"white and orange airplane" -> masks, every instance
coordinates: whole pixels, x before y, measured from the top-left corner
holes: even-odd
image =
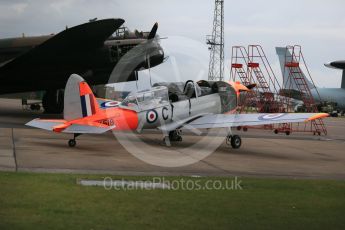
[[[164,139],[168,145],[172,141],[182,141],[180,130],[195,129],[228,128],[283,123],[301,122],[324,118],[329,115],[324,113],[285,113],[263,114],[258,113],[248,114],[236,114],[237,102],[242,91],[250,91],[251,87],[247,87],[237,82],[220,82],[200,81],[196,83],[190,80],[185,83],[167,83],[155,84],[151,89],[130,94],[121,102],[95,98],[94,94],[84,79],[74,73],[69,79],[65,88],[64,107],[64,119],[53,120],[37,119],[30,121],[26,125],[59,133],[70,133],[75,135],[68,143],[70,147],[76,146],[76,138],[82,134],[100,134],[109,131],[126,131],[131,130],[139,132],[144,129],[158,129],[164,132]],[[240,148],[242,142],[240,136],[228,134],[227,141],[234,149]]]

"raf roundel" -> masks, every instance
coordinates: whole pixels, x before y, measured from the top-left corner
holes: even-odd
[[[104,102],[101,106],[104,108],[118,107],[120,103],[121,102],[115,101],[107,101],[109,102]]]
[[[260,120],[273,120],[279,118],[280,118],[286,115],[287,114],[281,113],[277,114],[266,114],[259,117],[257,118]]]
[[[147,112],[146,118],[148,123],[153,123],[158,119],[158,115],[156,111],[155,110],[151,110]]]

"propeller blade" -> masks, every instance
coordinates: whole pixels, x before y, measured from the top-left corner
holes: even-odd
[[[167,61],[169,58],[169,56],[166,56],[165,58],[164,56],[163,63]]]
[[[256,87],[258,85],[256,84],[250,84],[245,86],[250,90]]]
[[[158,28],[158,23],[156,22],[153,27],[151,31],[148,36],[148,40],[154,39],[156,35]]]

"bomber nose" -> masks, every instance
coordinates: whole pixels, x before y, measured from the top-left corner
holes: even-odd
[[[164,58],[165,54],[163,49],[159,43],[160,42],[154,42],[153,48],[149,50],[148,55],[150,59],[150,67],[153,67],[158,65],[164,62]]]
[[[336,67],[332,66],[332,62],[327,62],[329,63],[325,63],[324,65],[329,68],[334,68]]]
[[[157,54],[156,54],[159,59],[159,61],[160,59],[162,63],[164,60],[164,54],[165,56],[164,51],[160,44],[158,42],[157,49]]]

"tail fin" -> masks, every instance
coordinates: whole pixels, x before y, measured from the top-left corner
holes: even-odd
[[[64,103],[64,119],[68,121],[78,119],[85,117],[91,116],[99,112],[99,107],[95,97],[92,91],[89,86],[84,80],[83,78],[76,74],[72,74],[69,79],[67,83],[65,88]]]
[[[276,52],[279,58],[280,65],[282,73],[283,79],[283,88],[286,89],[290,89],[299,90],[294,80],[289,78],[289,70],[285,68],[286,57],[288,57],[288,59],[292,59],[292,55],[289,50],[288,51],[286,47],[276,47]],[[315,88],[315,87],[305,75],[302,70],[301,70],[303,78],[304,78],[307,83],[309,88],[311,89]]]

